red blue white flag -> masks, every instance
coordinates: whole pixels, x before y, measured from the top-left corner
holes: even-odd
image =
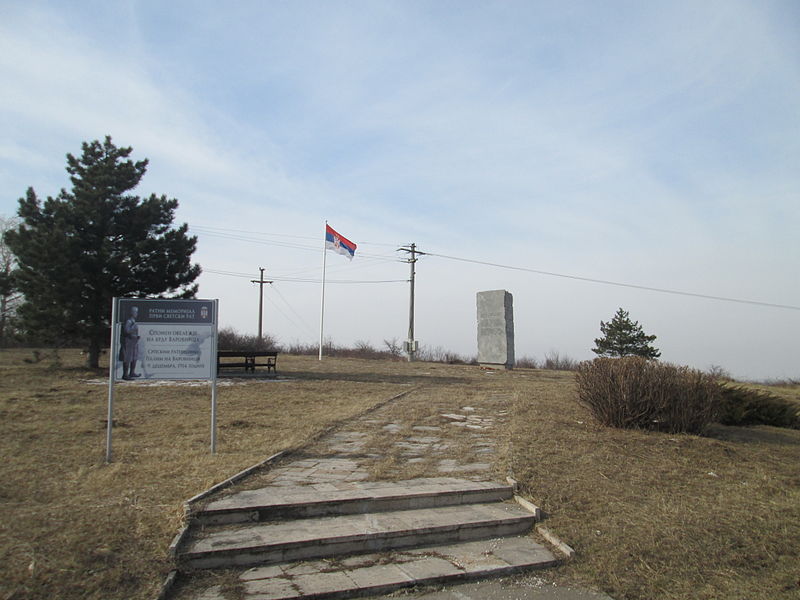
[[[357,244],[342,236],[327,224],[326,227],[326,249],[332,250],[337,253],[346,256],[351,261],[357,248]]]

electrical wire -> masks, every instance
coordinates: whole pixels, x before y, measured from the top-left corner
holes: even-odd
[[[303,316],[299,314],[292,304],[282,295],[278,287],[272,286],[271,285],[270,290],[276,293],[276,294],[286,306],[300,321],[303,328],[313,336],[314,332]],[[277,306],[273,301],[273,305]],[[289,320],[293,322],[290,318]]]
[[[704,294],[670,289],[646,286],[640,285],[558,273],[535,269],[464,258],[427,252],[427,256],[442,258],[462,262],[482,265],[537,274],[586,282],[629,288],[662,293],[721,301],[776,308],[792,310],[800,310],[800,306],[796,306],[751,300]]]
[[[304,240],[318,240],[319,238],[304,236],[298,236],[286,234],[277,234],[262,232],[243,232],[239,230],[231,230],[200,226],[190,226],[190,231],[195,234],[200,235],[264,245],[289,248],[312,252],[318,252],[320,247],[316,245],[305,244],[266,239],[263,237],[280,237]],[[397,258],[393,255],[370,254],[372,253],[360,251],[358,256],[391,262],[396,262]],[[392,244],[376,244],[374,245],[392,246]],[[249,235],[240,235],[236,233],[246,233]],[[362,242],[361,245],[373,245]]]
[[[427,256],[462,262],[585,282],[674,295],[749,305],[800,311],[799,306],[707,294],[586,277],[485,261],[436,253],[417,251],[420,256]],[[315,237],[225,229],[201,226],[194,226],[190,228],[201,234],[236,240],[318,252],[320,247],[286,242],[271,241],[235,235],[241,233],[252,235],[314,240],[319,239]],[[345,284],[379,284],[408,282],[408,279],[398,280],[332,280],[326,279],[326,283]],[[359,257],[370,259],[371,263],[363,264],[358,267],[372,266],[372,263],[389,262],[407,262],[390,255],[373,255],[360,252]],[[275,281],[302,283],[320,283],[319,278],[307,278],[286,276],[280,277],[272,276]],[[204,272],[237,277],[252,277],[250,274],[204,269]],[[308,268],[289,274],[296,275],[317,271],[319,268]],[[339,270],[346,267],[342,265],[330,269]],[[392,246],[391,244],[374,243],[375,245]]]
[[[290,323],[297,329],[304,329],[306,333],[310,333],[313,337],[314,333],[302,318],[300,324],[296,321],[281,308],[273,299],[268,296],[266,296],[267,301],[271,304],[274,309],[278,312]]]
[[[381,280],[346,280],[326,279],[326,283],[341,284],[375,284],[398,283],[407,283],[409,279]],[[275,276],[269,275],[273,281],[277,281],[299,283],[321,283],[321,278],[311,278],[289,277]],[[203,272],[212,274],[250,279],[255,275],[249,274],[205,268],[204,267]]]
[[[207,226],[200,226],[194,225],[189,228],[201,232],[211,233],[216,232],[234,234],[240,234],[257,235],[271,237],[279,237],[312,240],[318,240],[318,236],[304,236],[289,234],[282,234],[269,232],[245,230],[231,229]],[[383,242],[374,242],[360,241],[358,245],[374,245],[379,246],[394,247],[397,245]]]

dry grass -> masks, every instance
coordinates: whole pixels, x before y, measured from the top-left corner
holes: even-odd
[[[280,372],[292,372],[296,379],[288,382],[241,381],[219,389],[218,455],[209,455],[210,390],[206,387],[118,385],[115,404],[114,463],[104,465],[107,386],[103,384],[104,373],[83,370],[78,352],[62,352],[63,367],[55,369],[49,359],[27,365],[31,351],[1,351],[0,358],[0,448],[2,452],[0,506],[3,516],[0,532],[0,598],[6,600],[27,598],[96,599],[121,598],[154,598],[170,566],[166,551],[182,520],[182,501],[280,450],[299,445],[330,424],[356,415],[413,384],[414,379],[369,373],[361,376],[340,365],[300,358],[280,357]]]
[[[714,427],[708,437],[617,430],[600,427],[575,400],[574,374],[523,369],[487,375],[476,367],[393,362],[280,356],[278,367],[291,381],[242,381],[219,390],[219,454],[209,456],[209,389],[172,386],[119,385],[117,397],[114,464],[104,465],[106,386],[86,382],[105,375],[83,370],[77,353],[63,353],[63,368],[53,370],[46,359],[34,365],[23,362],[29,351],[1,351],[0,356],[0,436],[2,488],[0,492],[0,599],[153,599],[170,566],[166,548],[181,525],[183,500],[280,450],[305,443],[328,426],[360,414],[401,391],[414,390],[402,402],[385,407],[387,417],[405,426],[441,424],[439,412],[473,404],[491,411],[512,410],[500,428],[492,476],[515,475],[525,491],[549,515],[546,525],[579,551],[575,562],[554,572],[555,577],[603,589],[618,599],[800,598],[800,432],[763,427],[749,429]],[[430,464],[411,465],[385,444],[385,460],[375,466],[374,477],[401,478],[420,475]],[[465,436],[454,433],[448,437],[456,453],[472,452]],[[375,428],[373,446],[379,448],[380,428]]]
[[[534,376],[530,385],[519,384],[513,422],[513,470],[527,494],[549,514],[548,525],[578,550],[577,560],[560,571],[560,577],[599,587],[618,599],[799,598],[800,590],[800,432],[766,427],[749,428],[714,426],[707,437],[611,429],[596,425],[588,413],[574,402],[574,384],[571,374],[542,381]]]

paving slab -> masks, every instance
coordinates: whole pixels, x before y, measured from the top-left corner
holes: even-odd
[[[463,573],[462,569],[451,561],[441,556],[420,554],[411,560],[404,560],[398,567],[415,581],[426,581],[430,582],[442,580],[459,576]]]
[[[287,600],[300,597],[299,589],[288,579],[276,579],[267,580],[257,580],[244,582],[243,589],[245,597],[249,600],[257,598],[259,600]]]
[[[390,563],[388,564],[379,564],[353,569],[347,570],[347,574],[354,583],[357,589],[361,591],[371,591],[380,588],[385,588],[391,586],[406,586],[414,584],[415,579],[406,572],[400,565]]]
[[[279,564],[274,565],[270,565],[251,568],[243,572],[240,576],[240,580],[245,581],[264,579],[267,579],[284,575],[283,567]]]
[[[292,578],[291,582],[300,589],[299,597],[323,594],[329,594],[346,590],[358,589],[358,587],[348,575],[346,572],[319,572],[302,575]]]

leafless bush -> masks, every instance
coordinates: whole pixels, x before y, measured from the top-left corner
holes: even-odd
[[[396,337],[390,340],[386,339],[383,340],[384,344],[387,348],[387,351],[394,357],[401,357],[403,352],[402,344],[398,340]]]
[[[375,348],[370,342],[361,340],[356,341],[352,347],[341,346],[334,343],[329,337],[323,344],[323,355],[329,357],[357,358],[377,360],[384,359],[397,359],[398,355],[393,354],[388,350],[383,350]],[[313,356],[319,354],[319,348],[318,344],[307,344],[295,342],[285,347],[284,351],[288,354],[296,355]]]
[[[588,408],[602,424],[615,427],[656,430],[669,432],[701,433],[718,415],[720,386],[711,376],[696,370],[653,361],[638,357],[621,358],[601,358],[580,364],[577,371],[578,393],[579,402]]]
[[[577,369],[580,362],[567,356],[561,356],[558,351],[550,351],[545,355],[545,359],[541,367],[544,369],[554,370],[573,371]]]
[[[706,371],[709,376],[716,380],[721,381],[733,381],[734,379],[730,372],[722,366],[718,365],[711,365]]]
[[[284,348],[284,352],[288,354],[302,356],[306,356],[317,355],[319,351],[318,345],[298,342],[296,341]]]
[[[445,349],[441,346],[430,348],[422,346],[416,354],[418,360],[426,362],[436,362],[450,364],[476,364],[478,359],[472,358],[468,358],[451,351]]]
[[[226,327],[218,330],[218,349],[223,350],[269,351],[277,350],[280,351],[281,349],[275,338],[268,334],[263,334],[260,341],[257,335],[241,334],[231,327]]]
[[[383,341],[386,349],[377,348],[367,341],[361,340],[356,341],[352,347],[338,346],[330,339],[326,340],[323,346],[323,355],[333,357],[356,358],[379,360],[401,360],[404,355],[401,344],[395,338]],[[421,347],[416,354],[416,359],[425,362],[437,362],[449,364],[477,364],[477,358],[464,356],[439,346],[432,348]],[[318,345],[295,342],[283,348],[284,352],[294,355],[316,355],[319,350]]]
[[[352,348],[338,348],[336,354],[338,356],[353,358],[369,359],[373,360],[394,358],[392,354],[387,350],[381,350],[377,349],[368,341],[358,340]]]
[[[520,358],[515,360],[515,368],[522,368],[535,369],[539,368],[539,364],[537,360],[532,357],[524,356]]]

